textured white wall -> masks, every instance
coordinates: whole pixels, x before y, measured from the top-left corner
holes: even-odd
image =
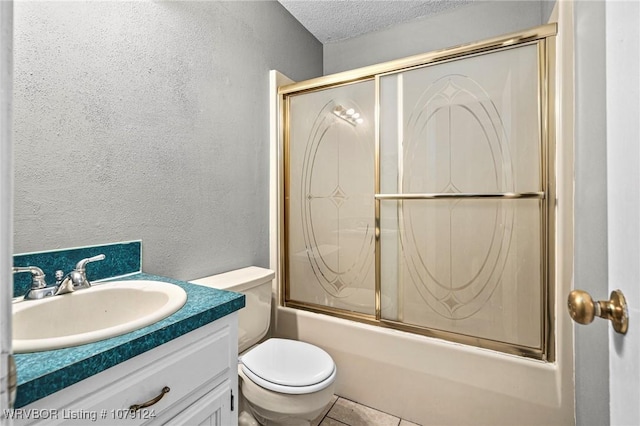
[[[16,2],[15,13],[15,253],[135,239],[143,239],[143,270],[184,280],[249,265],[268,266],[269,69],[278,69],[299,81],[322,74],[322,45],[276,2],[121,2]]]

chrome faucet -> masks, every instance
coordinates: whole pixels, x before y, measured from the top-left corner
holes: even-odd
[[[59,270],[55,272],[56,281],[55,285],[47,286],[45,279],[45,274],[40,268],[35,266],[17,267],[12,268],[13,273],[18,273],[29,272],[32,276],[31,288],[27,292],[24,297],[25,300],[36,300],[51,296],[67,294],[79,289],[86,289],[91,287],[91,284],[87,278],[86,273],[86,265],[91,262],[98,261],[105,259],[105,255],[101,254],[93,257],[82,259],[76,265],[74,270],[65,275],[64,272]]]
[[[24,297],[25,300],[35,300],[54,295],[57,289],[56,287],[47,287],[44,271],[36,266],[27,266],[25,267],[12,267],[12,273],[20,273],[29,272],[32,276],[31,288],[27,292]]]
[[[93,257],[80,260],[76,265],[74,271],[69,272],[65,277],[63,271],[56,271],[56,283],[57,285],[55,295],[60,295],[70,293],[76,290],[90,288],[91,284],[87,278],[86,273],[86,265],[91,262],[99,261],[105,259],[104,253]]]

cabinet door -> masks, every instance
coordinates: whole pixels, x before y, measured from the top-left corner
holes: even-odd
[[[179,414],[167,422],[166,425],[176,426],[180,425],[199,426],[228,426],[237,424],[237,416],[232,419],[231,402],[231,382],[227,380],[186,408]]]

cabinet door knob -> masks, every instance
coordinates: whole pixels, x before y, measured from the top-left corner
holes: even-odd
[[[628,327],[628,313],[626,300],[623,294],[620,290],[611,291],[610,300],[594,302],[593,298],[586,291],[580,290],[574,290],[569,294],[568,301],[568,308],[570,316],[575,322],[586,325],[591,323],[596,316],[602,318],[610,320],[615,331],[621,334],[626,334]]]
[[[170,392],[170,388],[166,386],[161,390],[161,392],[159,395],[152,399],[148,401],[141,404],[135,404],[130,406],[129,409],[131,412],[135,412],[141,409],[149,407],[155,404],[161,400],[164,396],[166,393]]]

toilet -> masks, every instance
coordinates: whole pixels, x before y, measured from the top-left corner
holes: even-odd
[[[268,333],[271,314],[271,284],[275,274],[270,270],[254,266],[189,281],[196,284],[245,294],[246,307],[239,311],[238,348],[239,352],[238,365],[239,385],[241,397],[239,420],[239,425],[308,425],[321,414],[332,398],[337,370],[334,362],[330,355],[320,348],[308,343],[288,339],[272,338],[261,341]]]

